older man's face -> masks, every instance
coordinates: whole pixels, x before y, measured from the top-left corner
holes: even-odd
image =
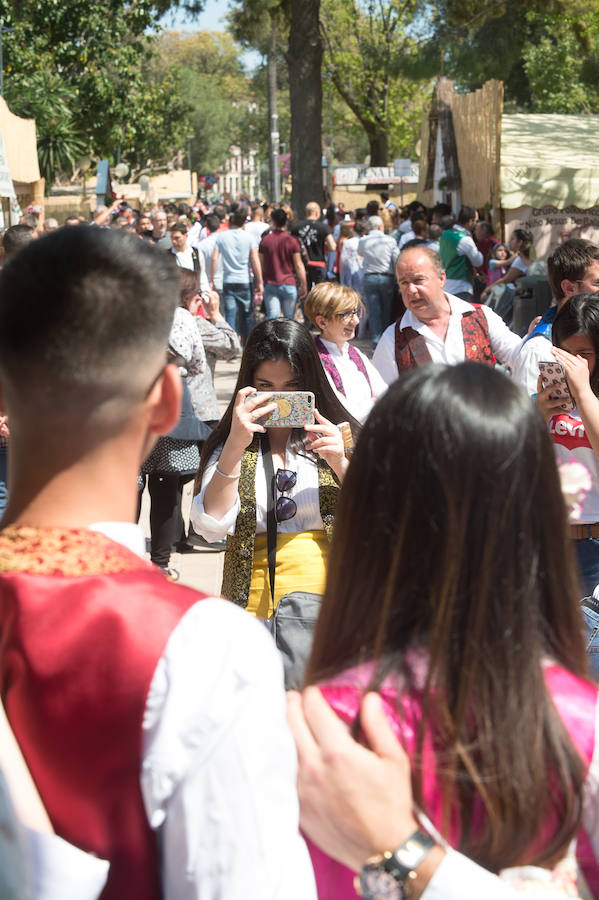
[[[428,255],[417,248],[401,253],[396,269],[397,279],[404,304],[422,322],[437,318],[449,305],[444,293],[445,274],[438,274],[432,261]]]
[[[160,237],[164,236],[166,232],[167,222],[167,218],[165,213],[157,213],[153,216],[152,220],[154,228],[154,234],[156,237]]]

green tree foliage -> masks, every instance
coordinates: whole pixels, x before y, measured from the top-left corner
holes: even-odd
[[[252,80],[244,70],[240,48],[229,34],[208,31],[188,34],[165,31],[158,39],[158,59],[155,64],[165,76],[169,71],[177,83],[178,95],[188,111],[185,117],[185,125],[188,134],[193,135],[191,146],[193,168],[204,174],[212,173],[221,166],[228,155],[229,146],[236,145],[246,152],[254,144],[263,101]]]
[[[5,94],[8,103],[18,115],[37,117],[41,161],[47,178],[52,179],[57,170],[69,167],[74,157],[84,151],[99,156],[114,156],[118,148],[134,167],[145,159],[165,154],[166,149],[180,140],[179,125],[184,109],[171,79],[165,76],[160,82],[150,76],[148,64],[154,40],[152,32],[159,14],[174,3],[148,0],[0,0],[0,22],[15,29],[4,36]],[[48,86],[47,110],[40,106],[40,92],[44,85]]]
[[[430,8],[429,30],[425,56],[438,73],[441,67],[455,79],[458,88],[470,90],[478,88],[490,77],[504,81],[506,108],[544,112],[588,112],[597,110],[597,77],[599,65],[597,34],[599,18],[599,1],[594,0],[487,0],[438,0],[434,8]]]
[[[325,40],[325,66],[331,74],[338,91],[364,129],[369,140],[371,165],[387,165],[391,156],[412,154],[420,128],[422,112],[430,97],[430,80],[416,79],[405,68],[405,61],[414,51],[415,39],[410,30],[420,9],[419,0],[380,0],[376,3],[371,0],[322,0],[321,25]]]

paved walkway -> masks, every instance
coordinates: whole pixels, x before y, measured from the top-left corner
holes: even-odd
[[[181,573],[180,583],[196,588],[212,595],[220,593],[224,553],[217,553],[194,548],[193,552],[182,554],[174,552],[171,557],[171,565]],[[217,360],[215,375],[215,388],[222,413],[228,404],[235,387],[239,365],[239,359],[228,362]],[[146,489],[143,496],[140,522],[149,539],[149,496]],[[189,519],[189,512],[192,499],[193,481],[184,488],[183,499],[183,515],[186,523]],[[370,358],[372,354],[370,340],[354,342]]]

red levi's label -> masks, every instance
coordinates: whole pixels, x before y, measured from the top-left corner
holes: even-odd
[[[570,450],[583,447],[592,449],[581,420],[566,414],[561,414],[552,418],[550,422],[549,427],[553,442],[561,445]]]

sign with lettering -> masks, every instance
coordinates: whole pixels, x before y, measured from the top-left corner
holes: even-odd
[[[520,228],[530,231],[533,237],[534,255],[538,258],[546,258],[554,248],[570,238],[583,238],[599,244],[599,206],[584,210],[570,206],[561,210],[553,206],[538,208],[525,206],[512,210],[505,210],[506,241],[515,229]]]
[[[408,174],[402,175],[396,174],[394,166],[374,167],[363,165],[342,165],[333,167],[334,181],[335,186],[373,184],[418,183],[419,173],[419,164],[405,160],[397,160],[402,163],[410,162],[410,167],[401,169]]]

